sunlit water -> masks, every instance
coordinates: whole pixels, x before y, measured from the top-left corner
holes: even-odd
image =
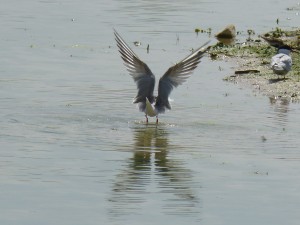
[[[147,127],[144,122],[145,118],[131,102],[136,93],[135,85],[122,64],[113,36],[113,27],[117,30],[158,77],[166,71],[168,67],[188,54],[190,49],[195,48],[211,38],[208,34],[194,34],[195,27],[205,29],[212,28],[212,34],[232,22],[242,34],[239,39],[247,38],[247,29],[254,29],[257,34],[265,32],[277,26],[276,18],[282,28],[292,28],[299,25],[299,4],[295,1],[192,1],[50,1],[19,1],[13,0],[1,5],[0,12],[1,21],[0,100],[1,117],[0,122],[0,200],[0,224],[40,224],[83,224],[87,225],[102,224],[250,224],[298,224],[300,219],[299,209],[300,195],[300,166],[299,161],[300,129],[299,104],[285,103],[271,103],[268,98],[236,84],[223,82],[222,78],[232,72],[232,64],[204,59],[188,82],[172,92],[172,110],[161,116],[157,127],[153,118]],[[142,45],[136,48],[132,41],[141,41]],[[148,44],[150,48],[149,54],[145,51]]]

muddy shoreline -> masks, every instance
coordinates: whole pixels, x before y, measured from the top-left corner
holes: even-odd
[[[286,42],[286,40],[290,41],[291,37],[286,35],[293,32],[295,42],[293,48],[296,50],[292,54],[293,63],[292,70],[287,74],[285,79],[282,77],[278,77],[270,68],[270,61],[272,56],[276,54],[277,48],[272,46],[261,37],[253,39],[249,36],[246,42],[227,45],[219,43],[212,47],[209,53],[212,60],[223,60],[227,61],[233,65],[234,69],[232,74],[230,74],[224,78],[225,81],[232,82],[238,85],[251,88],[258,93],[269,97],[271,101],[279,101],[300,102],[300,52],[298,51],[299,45],[300,30],[292,31],[280,31],[280,33],[272,31],[264,34],[273,40]]]

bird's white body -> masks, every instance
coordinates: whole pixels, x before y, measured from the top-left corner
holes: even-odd
[[[271,62],[271,67],[274,73],[278,75],[282,75],[284,76],[291,70],[292,66],[292,59],[290,55],[289,56],[289,51],[285,49],[280,49],[279,53],[272,57]]]
[[[154,117],[158,115],[157,109],[156,111],[154,104],[153,106],[149,101],[147,97],[146,100],[146,106],[145,113],[147,116]]]

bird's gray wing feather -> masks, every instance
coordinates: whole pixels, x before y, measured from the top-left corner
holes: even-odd
[[[134,103],[140,103],[140,110],[143,111],[145,110],[145,106],[146,96],[151,103],[155,102],[154,101],[153,92],[155,84],[155,78],[153,74],[147,65],[142,61],[138,57],[131,49],[116,31],[114,29],[115,39],[120,53],[126,67],[129,73],[132,77],[135,82],[136,82],[138,91],[137,95],[134,100]]]
[[[290,71],[292,66],[292,59],[289,55],[285,55],[281,58],[281,62],[282,62],[284,66],[283,66],[286,71]]]
[[[165,108],[172,109],[168,100],[170,94],[174,87],[180,85],[186,81],[186,79],[190,77],[192,73],[198,65],[201,59],[205,53],[211,46],[205,47],[209,42],[209,41],[203,45],[185,58],[173,66],[168,69],[165,74],[161,77],[159,81],[158,94],[155,106],[159,113],[163,113],[165,110]]]

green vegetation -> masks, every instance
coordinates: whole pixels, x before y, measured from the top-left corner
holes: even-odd
[[[226,45],[222,43],[219,42],[219,43],[212,47],[209,53],[212,59],[217,59],[222,56],[235,57],[259,57],[263,59],[266,59],[270,57],[276,53],[276,49],[266,44],[262,44],[257,42],[250,43],[252,42],[242,44]]]

